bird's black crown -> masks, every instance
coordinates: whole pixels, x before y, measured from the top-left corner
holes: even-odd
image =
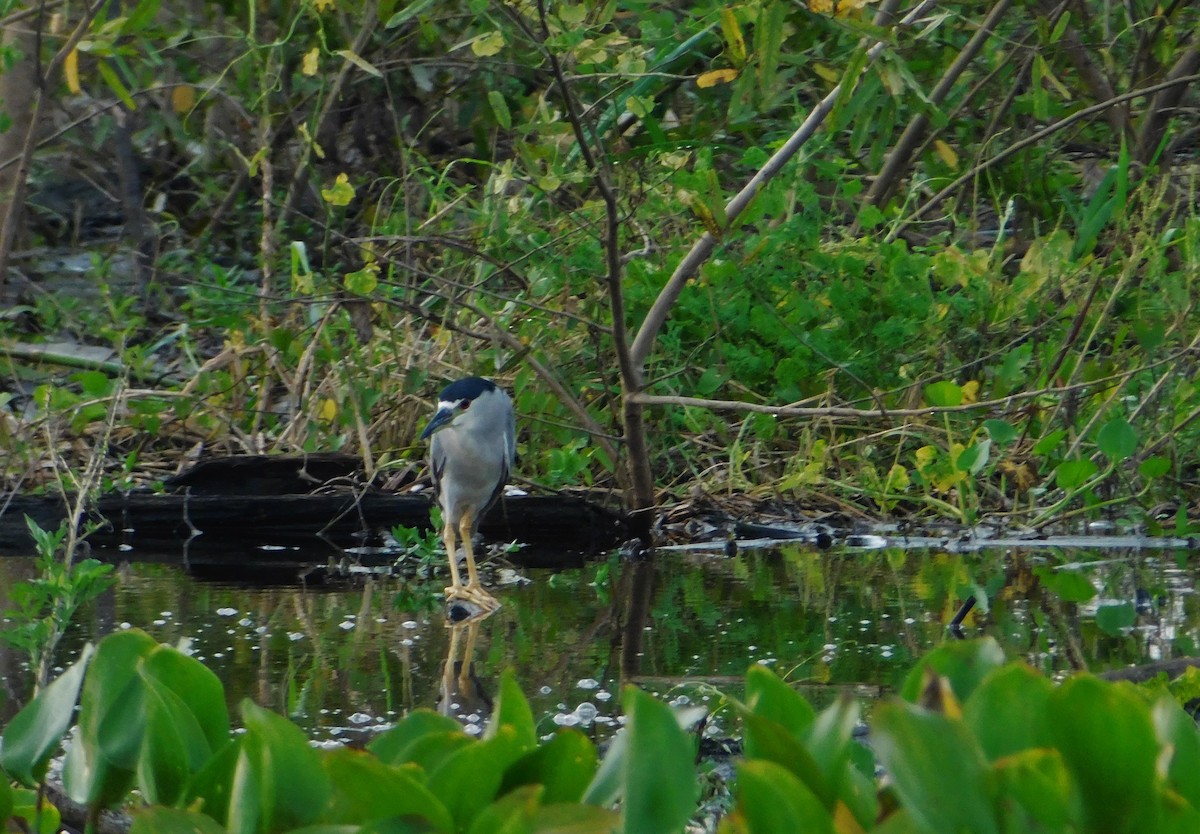
[[[456,402],[460,400],[473,401],[486,392],[497,389],[496,384],[490,380],[480,377],[474,376],[461,379],[451,383],[444,388],[440,395],[440,402]]]

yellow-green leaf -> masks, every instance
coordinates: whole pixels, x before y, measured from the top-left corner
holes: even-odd
[[[355,196],[355,189],[349,184],[347,174],[342,173],[337,176],[333,187],[328,189],[321,189],[321,195],[324,200],[334,206],[347,206]]]
[[[696,78],[696,86],[702,88],[707,88],[731,82],[738,77],[738,71],[730,68],[724,68],[703,73]]]
[[[942,140],[935,140],[934,145],[934,149],[938,156],[946,165],[952,169],[957,169],[959,160],[957,154],[951,146]]]
[[[64,73],[68,88],[71,93],[76,94],[81,93],[81,87],[79,78],[78,61],[78,49],[72,49],[65,58],[64,63]]]
[[[335,51],[335,54],[343,58],[370,75],[379,78],[383,77],[381,72],[373,65],[351,50],[344,49]]]
[[[314,47],[303,55],[301,66],[301,72],[306,76],[312,76],[316,75],[318,71],[319,51],[318,47]]]
[[[721,27],[730,59],[735,65],[740,66],[746,62],[747,50],[741,30],[733,11],[730,7],[721,8],[720,17]]]
[[[505,45],[505,39],[503,34],[499,31],[494,31],[482,35],[472,40],[470,44],[472,51],[476,56],[483,57],[490,57],[499,53]]]

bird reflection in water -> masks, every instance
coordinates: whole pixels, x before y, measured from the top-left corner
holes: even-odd
[[[448,619],[446,623],[450,636],[446,659],[443,664],[437,708],[439,712],[460,722],[470,734],[481,734],[486,725],[493,706],[493,701],[486,691],[484,681],[476,674],[473,656],[481,624],[488,618],[488,612],[483,615],[456,622]]]

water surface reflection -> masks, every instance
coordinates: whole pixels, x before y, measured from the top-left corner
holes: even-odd
[[[443,581],[383,578],[335,589],[297,586],[250,587],[196,579],[174,565],[130,562],[119,566],[116,586],[83,613],[63,648],[63,663],[86,641],[116,628],[139,627],[164,643],[183,644],[222,678],[232,709],[244,697],[291,716],[318,742],[352,741],[385,728],[413,707],[437,708],[481,727],[504,669],[513,669],[544,734],[568,724],[603,738],[618,724],[620,686],[632,680],[677,704],[716,702],[719,690],[738,694],[738,682],[750,663],[768,664],[790,679],[807,683],[809,697],[819,706],[845,686],[869,695],[894,685],[921,653],[947,638],[945,625],[969,593],[991,602],[965,622],[966,634],[989,633],[1007,650],[1051,674],[1085,664],[1095,670],[1195,653],[1200,624],[1192,573],[1169,552],[997,551],[966,555],[940,551],[790,548],[725,556],[667,553],[654,562],[609,560],[566,571],[525,570],[530,583],[501,590],[502,610],[470,628],[449,628],[438,597]],[[29,575],[27,559],[0,559],[0,588]],[[10,697],[22,698],[21,671],[9,650],[4,662]],[[722,733],[719,716],[708,732]]]

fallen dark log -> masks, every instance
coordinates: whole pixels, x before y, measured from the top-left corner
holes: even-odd
[[[88,538],[94,548],[129,546],[142,551],[168,542],[174,545],[201,536],[208,542],[220,541],[237,545],[238,549],[264,545],[284,547],[301,542],[311,544],[315,538],[344,547],[378,543],[385,532],[396,526],[430,529],[430,504],[426,497],[376,494],[355,495],[348,491],[305,495],[272,495],[110,494],[101,497],[89,511],[88,520],[103,525]],[[563,496],[517,496],[502,498],[484,520],[480,532],[487,541],[511,541],[565,550],[595,552],[604,550],[630,536],[623,517],[585,501]],[[24,519],[27,514],[45,529],[55,529],[67,514],[66,504],[57,496],[14,496],[0,517],[0,551],[29,553],[33,544]]]

